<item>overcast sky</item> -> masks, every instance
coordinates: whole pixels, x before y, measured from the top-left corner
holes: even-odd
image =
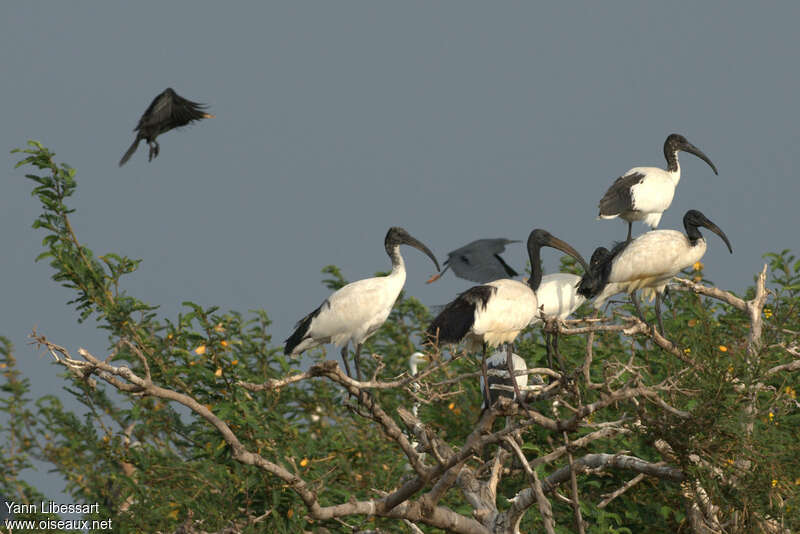
[[[320,284],[322,266],[336,263],[351,281],[389,268],[382,241],[389,226],[403,226],[444,259],[448,251],[483,236],[525,239],[532,228],[542,227],[573,245],[587,257],[595,247],[626,236],[623,222],[596,220],[598,200],[617,176],[635,165],[665,165],[661,148],[668,133],[680,132],[712,159],[720,176],[691,154],[681,155],[682,179],[660,228],[679,228],[686,209],[698,208],[726,232],[735,250],[731,257],[720,239],[710,233],[705,273],[725,289],[740,291],[750,284],[766,252],[798,248],[800,182],[794,172],[800,91],[798,3],[706,2],[682,5],[666,2],[495,3],[457,2],[291,2],[238,5],[216,2],[86,2],[4,2],[0,7],[0,93],[3,99],[0,145],[6,175],[0,196],[0,237],[5,253],[0,261],[0,334],[12,338],[22,368],[33,381],[35,395],[62,391],[61,371],[26,342],[32,327],[73,351],[82,346],[100,356],[107,351],[107,337],[91,322],[78,326],[74,309],[64,303],[75,295],[52,281],[48,263],[33,264],[44,233],[30,228],[40,209],[9,150],[37,138],[78,171],[73,224],[80,239],[98,254],[113,252],[144,259],[138,272],[126,279],[125,289],[174,319],[184,300],[236,310],[265,309],[274,321],[274,341],[282,343],[296,320],[319,305],[329,292]],[[145,144],[122,169],[116,164],[135,136],[131,130],[154,96],[169,86],[188,99],[208,103],[216,118],[160,137],[161,155],[149,164]],[[403,248],[408,268],[407,291],[428,304],[443,304],[470,284],[448,274],[431,287],[423,283],[434,271],[429,259],[414,249]],[[508,263],[521,271],[528,258],[519,243],[505,252]],[[53,477],[30,476],[56,497],[64,484]],[[556,266],[556,252],[545,252],[546,268]]]

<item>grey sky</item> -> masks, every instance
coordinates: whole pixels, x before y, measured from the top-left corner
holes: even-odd
[[[173,318],[184,300],[238,310],[265,308],[274,322],[274,341],[281,343],[297,319],[317,306],[328,292],[319,282],[322,266],[336,263],[351,281],[390,267],[381,242],[389,225],[402,225],[444,259],[447,252],[482,236],[524,239],[533,227],[543,227],[589,256],[594,247],[625,237],[625,223],[596,220],[598,199],[617,176],[635,165],[664,165],[661,147],[667,134],[681,132],[717,164],[719,177],[693,155],[682,155],[683,177],[660,228],[679,228],[686,209],[698,208],[728,233],[735,255],[713,234],[704,260],[707,275],[724,288],[739,291],[751,283],[765,252],[797,247],[799,182],[794,172],[800,87],[798,65],[800,5],[743,2],[663,3],[496,3],[406,2],[255,3],[244,7],[212,2],[61,3],[7,2],[0,6],[0,85],[3,102],[0,147],[7,176],[0,199],[0,238],[3,244],[0,333],[11,338],[37,395],[61,390],[60,372],[25,342],[32,326],[73,351],[81,346],[102,355],[107,339],[90,324],[77,325],[75,312],[64,303],[74,295],[53,283],[47,263],[34,264],[44,234],[29,228],[39,209],[9,150],[37,138],[79,171],[73,223],[80,238],[98,253],[115,252],[145,260],[125,288]],[[169,85],[188,99],[208,103],[216,118],[160,137],[161,155],[149,165],[145,146],[121,170],[116,164],[134,137],[132,129],[152,98]],[[406,289],[427,304],[443,304],[469,285],[449,274],[431,287],[423,283],[434,272],[428,259],[413,249],[403,249],[409,272]],[[526,262],[522,245],[511,245],[504,256],[519,271]],[[556,255],[547,253],[545,266],[552,269]],[[61,491],[57,480],[44,490]]]

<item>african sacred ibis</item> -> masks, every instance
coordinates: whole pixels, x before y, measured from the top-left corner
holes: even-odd
[[[483,409],[487,409],[486,400],[489,399],[489,406],[493,405],[499,397],[515,398],[514,390],[506,389],[512,385],[507,364],[507,353],[504,351],[497,351],[486,360],[487,371],[487,375],[489,387],[487,391],[484,385],[482,376],[480,382],[484,397]],[[512,353],[512,365],[518,388],[524,397],[528,382],[528,374],[516,374],[519,372],[527,371],[528,368],[524,359],[516,353]],[[530,379],[538,385],[544,384],[542,380],[538,375],[533,375]],[[495,386],[506,386],[506,388],[501,388]]]
[[[399,251],[400,245],[405,244],[416,248],[430,257],[439,271],[439,264],[432,252],[422,243],[413,237],[403,228],[393,227],[388,230],[385,239],[385,249],[392,262],[392,270],[388,275],[365,279],[350,283],[336,291],[317,308],[299,321],[295,326],[295,330],[285,343],[284,354],[296,356],[309,349],[325,343],[332,343],[336,346],[342,346],[341,354],[348,376],[351,376],[347,356],[348,343],[355,345],[355,356],[356,376],[361,380],[360,365],[360,353],[363,342],[377,331],[387,318],[405,282],[406,274],[404,261]]]
[[[653,228],[657,227],[664,212],[671,204],[681,173],[678,157],[679,151],[692,153],[703,160],[718,174],[716,167],[706,155],[681,135],[673,133],[666,138],[663,149],[667,164],[667,170],[655,167],[638,167],[632,168],[614,182],[599,202],[599,217],[606,219],[619,217],[628,222],[628,233],[626,241],[631,241],[632,221],[641,221]]]
[[[428,337],[440,343],[456,343],[466,340],[469,350],[476,351],[482,347],[482,372],[486,374],[485,362],[487,346],[494,347],[508,342],[508,364],[511,368],[511,344],[520,332],[530,324],[539,313],[536,291],[542,280],[540,257],[541,247],[546,246],[558,249],[574,257],[588,270],[586,263],[579,253],[571,246],[542,229],[535,229],[529,235],[527,246],[532,272],[527,284],[516,280],[502,279],[468,289],[447,305],[444,309],[432,322],[427,331]]]
[[[610,252],[603,248],[594,251],[601,259],[590,269],[581,284],[585,295],[595,297],[594,305],[598,310],[608,298],[616,294],[624,292],[629,293],[640,317],[644,320],[635,292],[639,289],[646,289],[655,293],[655,309],[659,327],[663,335],[663,327],[660,311],[660,299],[670,279],[684,269],[692,265],[703,257],[708,245],[698,230],[700,226],[707,228],[720,236],[732,254],[732,248],[727,237],[721,229],[697,210],[688,210],[683,219],[686,234],[673,230],[654,230],[646,233],[629,242],[624,242]]]
[[[172,88],[168,88],[155,97],[142,116],[134,130],[138,133],[132,144],[119,162],[119,166],[124,165],[137,149],[141,140],[146,140],[149,146],[149,161],[158,156],[160,148],[156,138],[160,135],[171,130],[205,118],[214,118],[214,115],[205,112],[206,105],[190,101],[180,96]]]
[[[437,280],[451,267],[457,277],[479,283],[484,283],[504,277],[514,277],[519,274],[506,263],[500,255],[508,244],[521,242],[502,238],[495,238],[491,239],[479,239],[448,253],[448,259],[443,262],[444,270],[430,278],[426,283],[431,283]]]

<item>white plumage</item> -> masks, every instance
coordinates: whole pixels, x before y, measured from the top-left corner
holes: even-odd
[[[621,292],[630,293],[639,289],[650,288],[661,294],[668,282],[673,276],[702,258],[707,248],[706,240],[702,238],[692,245],[686,235],[674,230],[654,230],[637,237],[614,259],[607,285],[595,299],[594,304],[595,308],[601,308],[606,299]]]
[[[707,243],[698,230],[700,226],[707,228],[721,237],[732,253],[730,242],[722,230],[697,210],[688,210],[683,219],[686,234],[673,230],[656,230],[645,233],[606,256],[606,262],[610,261],[612,265],[592,265],[592,272],[586,276],[605,277],[601,282],[593,305],[599,309],[609,297],[622,292],[629,293],[641,317],[638,303],[633,292],[640,289],[656,296],[656,312],[660,327],[663,333],[660,316],[660,297],[670,279],[684,269],[691,266],[702,258],[707,248]]]
[[[580,276],[568,273],[555,273],[543,276],[536,294],[540,311],[535,315],[532,325],[541,322],[541,314],[548,318],[556,318],[564,320],[576,310],[587,299],[577,293],[577,286],[580,281]]]
[[[667,169],[652,167],[634,167],[618,178],[606,192],[599,202],[599,217],[605,219],[621,218],[628,222],[628,230],[627,241],[631,239],[632,221],[642,221],[652,228],[657,227],[665,210],[670,206],[681,175],[681,171],[678,159],[678,152],[683,151],[691,153],[704,160],[717,175],[717,169],[705,154],[679,134],[670,134],[664,142],[664,155],[668,164]]]
[[[540,260],[540,250],[544,245],[556,248],[574,257],[587,269],[586,263],[574,248],[543,230],[533,230],[528,239],[527,246],[532,269],[532,275],[527,284],[512,279],[502,279],[471,288],[460,295],[446,307],[432,322],[428,330],[429,337],[442,343],[457,343],[463,340],[467,342],[469,350],[476,350],[483,346],[494,347],[504,343],[512,343],[522,329],[527,327],[538,314],[538,301],[536,293],[542,279]]]
[[[423,244],[411,236],[403,228],[393,227],[387,233],[385,240],[385,249],[392,261],[392,269],[389,275],[360,280],[346,285],[335,292],[316,309],[298,322],[293,333],[286,341],[284,352],[288,355],[296,356],[309,349],[322,344],[331,343],[342,348],[341,354],[348,376],[350,371],[346,356],[347,346],[351,342],[356,348],[355,358],[357,376],[360,380],[360,367],[359,358],[361,347],[364,341],[378,330],[388,317],[406,279],[405,263],[399,251],[399,245],[405,244],[415,247],[428,255],[439,270],[439,265],[432,252]]]
[[[506,351],[496,351],[486,361],[489,388],[486,392],[482,376],[480,380],[481,389],[484,393],[484,402],[482,407],[486,409],[486,399],[488,398],[493,405],[500,396],[515,398],[515,392],[504,389],[496,388],[495,385],[512,386],[507,364],[507,355]],[[512,353],[512,368],[515,374],[518,389],[521,391],[528,385],[528,374],[523,374],[517,375],[517,371],[527,371],[527,365],[524,359],[516,353]]]

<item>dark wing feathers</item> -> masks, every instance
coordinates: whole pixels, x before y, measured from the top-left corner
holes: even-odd
[[[612,268],[614,258],[622,252],[630,242],[628,241],[622,241],[616,243],[610,252],[602,246],[596,249],[590,260],[590,270],[584,274],[578,285],[577,293],[589,299],[598,295],[605,287],[608,283]]]
[[[141,118],[135,130],[140,130],[144,137],[155,136],[175,128],[180,127],[204,117],[206,105],[190,101],[180,96],[171,89],[167,89],[154,99]]]
[[[294,332],[291,335],[285,342],[284,354],[287,355],[291,354],[295,347],[301,343],[305,338],[309,330],[312,321],[322,310],[324,306],[329,305],[327,298],[319,307],[301,319],[296,323]]]
[[[490,297],[496,292],[496,288],[492,286],[482,285],[473,287],[462,293],[454,300],[445,306],[444,310],[432,321],[427,331],[427,335],[432,342],[438,339],[438,343],[457,343],[465,337],[473,325],[475,310],[485,308]]]
[[[504,251],[506,244],[517,242],[502,238],[482,239],[474,241],[449,253],[447,263],[453,271],[456,276],[475,282],[483,283],[518,274],[506,264],[499,255]]]
[[[645,175],[637,172],[617,178],[601,199],[599,203],[599,216],[606,216],[617,215],[633,209],[633,200],[631,191],[631,187],[641,182]]]
[[[513,277],[517,276],[518,274],[515,270],[508,265],[499,255],[500,254],[495,254],[495,257],[497,260],[502,266],[508,276]]]

